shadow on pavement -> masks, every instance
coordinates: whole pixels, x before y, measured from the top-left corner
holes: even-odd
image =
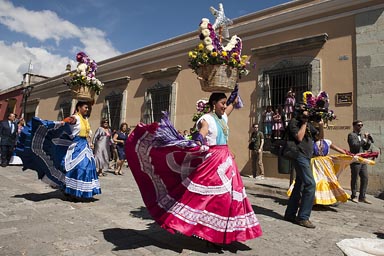
[[[377,235],[377,238],[384,239],[384,233],[380,232],[374,232],[375,235]]]
[[[246,193],[255,197],[262,198],[269,198],[275,200],[273,201],[279,204],[285,206],[283,205],[287,205],[288,201],[288,199],[266,194],[259,194],[247,192],[249,193]]]
[[[65,196],[60,191],[56,190],[57,191],[53,191],[45,193],[27,193],[19,195],[15,195],[12,197],[19,198],[23,198],[27,200],[36,202],[53,199],[57,199],[66,200]]]
[[[324,205],[313,205],[312,210],[315,211],[327,211],[338,212],[338,210],[333,208],[332,206]]]
[[[147,207],[141,207],[137,210],[134,210],[130,211],[130,215],[137,218],[146,219],[152,219],[151,215],[149,213],[146,208]]]
[[[60,199],[64,201],[69,201],[77,203],[83,202],[81,203],[93,202],[97,201],[100,199],[92,198],[74,200],[64,195],[60,190],[53,191],[45,193],[27,193],[19,195],[15,195],[12,197],[17,198],[23,198],[27,200],[36,202],[48,200],[53,199]]]
[[[217,253],[221,254],[227,251],[234,253],[241,251],[251,250],[251,248],[244,244],[237,242],[235,242],[229,245],[217,246],[211,243],[208,243],[204,240],[192,237],[188,237],[180,234],[172,234],[161,228],[155,222],[148,224],[147,230],[140,230],[128,229],[114,228],[102,230],[105,240],[115,245],[114,251],[126,250],[152,246],[173,251],[178,253],[182,253],[184,249],[204,253]]]

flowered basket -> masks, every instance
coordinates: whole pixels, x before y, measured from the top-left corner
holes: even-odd
[[[87,86],[82,85],[78,85],[76,86],[72,86],[71,89],[72,94],[73,98],[74,98],[80,101],[91,101],[94,99],[95,95],[96,92],[91,88]]]
[[[204,65],[197,70],[198,78],[200,81],[201,89],[206,92],[231,92],[235,87],[238,77],[238,68],[233,68],[227,65]]]

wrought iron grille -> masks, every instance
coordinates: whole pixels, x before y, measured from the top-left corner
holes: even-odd
[[[67,117],[71,115],[73,113],[69,113],[71,112],[71,102],[64,102],[60,104],[60,110],[58,118],[59,122],[60,121]]]
[[[150,94],[151,112],[153,113],[150,113],[153,118],[153,120],[151,121],[160,122],[162,115],[162,111],[166,111],[170,114],[170,102],[171,90],[171,86],[162,86],[164,87],[160,87],[148,89],[148,94]]]
[[[121,94],[117,94],[115,95],[111,95],[106,97],[105,100],[106,100],[107,114],[110,124],[111,129],[114,130],[118,130],[120,126],[121,111],[121,107],[123,95]]]
[[[271,70],[264,72],[263,77],[264,88],[263,93],[264,98],[269,100],[263,102],[267,105],[263,106],[264,110],[268,104],[271,105],[274,110],[279,106],[283,107],[285,103],[285,99],[289,90],[292,89],[296,96],[296,102],[302,101],[302,96],[303,92],[311,90],[312,73],[312,69],[311,65],[306,65],[302,66],[298,66],[273,70]]]

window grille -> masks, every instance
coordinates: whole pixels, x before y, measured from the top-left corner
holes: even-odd
[[[117,94],[115,95],[111,95],[106,97],[105,100],[105,106],[104,110],[103,117],[109,120],[111,130],[118,130],[120,126],[121,112],[121,106],[122,102],[123,94]]]
[[[145,105],[144,122],[147,123],[156,122],[160,122],[162,115],[162,111],[167,111],[170,115],[170,103],[172,88],[169,84],[166,86],[157,86],[153,88],[148,89],[146,93],[145,100]]]
[[[65,118],[71,115],[72,114],[71,111],[71,102],[64,102],[60,104],[60,109],[58,117],[58,120],[61,121]]]
[[[312,73],[312,69],[311,65],[305,65],[303,66],[299,66],[287,68],[283,68],[274,70],[270,70],[263,73],[263,84],[265,85],[263,91],[263,110],[269,105],[271,105],[273,110],[280,106],[284,107],[286,95],[289,90],[292,89],[296,96],[296,102],[301,102],[302,98],[303,92],[311,90]]]

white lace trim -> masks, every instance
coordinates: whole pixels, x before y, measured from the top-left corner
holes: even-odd
[[[210,228],[220,232],[226,232],[243,231],[259,225],[259,223],[254,212],[250,212],[244,215],[239,215],[232,217],[225,217],[203,210],[197,210],[192,208],[187,205],[180,203],[176,203],[168,212],[191,225],[195,225],[199,224]]]
[[[66,183],[66,187],[75,190],[83,192],[92,192],[94,188],[95,189],[100,189],[100,184],[98,180],[92,179],[92,181],[87,182],[80,180],[78,180],[68,177],[65,178]]]

